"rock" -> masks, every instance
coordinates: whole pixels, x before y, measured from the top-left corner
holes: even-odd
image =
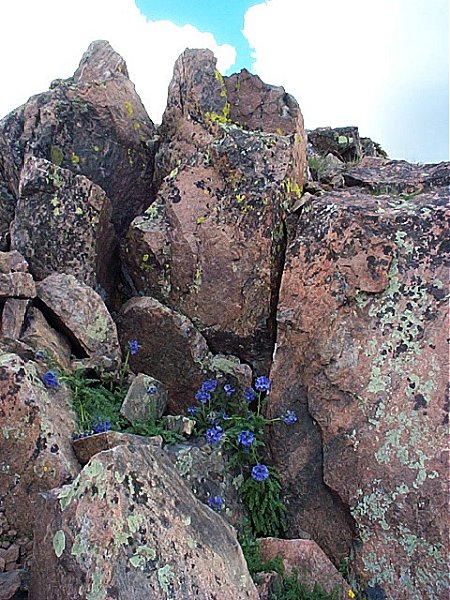
[[[0,600],[8,600],[12,599],[16,592],[20,589],[21,583],[21,570],[14,570],[13,571],[2,573],[0,575]]]
[[[182,444],[164,446],[164,450],[174,466],[177,472],[183,479],[188,487],[202,503],[208,504],[208,500],[217,496],[223,499],[224,505],[218,512],[227,522],[238,530],[242,530],[245,517],[245,510],[238,491],[243,479],[238,473],[234,473],[230,466],[226,456],[221,448],[213,447],[207,444],[201,445],[195,442]]]
[[[187,317],[165,306],[155,299],[148,297],[133,298],[124,304],[117,318],[117,325],[122,346],[125,353],[129,340],[137,339],[140,345],[140,350],[129,358],[132,371],[148,373],[160,381],[168,389],[168,400],[167,411],[173,414],[182,414],[194,401],[194,396],[204,379],[210,376],[224,376],[230,383],[247,387],[251,384],[251,370],[231,357],[215,357],[210,353],[205,339]]]
[[[28,264],[22,255],[18,251],[13,250],[8,252],[0,252],[0,273],[7,274],[17,272],[28,273]]]
[[[239,73],[223,78],[226,90],[226,95],[229,105],[229,116],[232,121],[250,130],[259,130],[269,133],[277,133],[285,135],[295,134],[304,136],[304,145],[307,137],[302,134],[304,128],[303,119],[298,103],[292,95],[286,93],[282,86],[272,86],[265,83],[256,75],[252,74],[244,68]]]
[[[119,413],[124,416],[129,422],[135,425],[144,422],[157,420],[161,418],[167,405],[168,395],[167,391],[161,382],[143,373],[139,373],[132,382],[128,390]]]
[[[334,155],[330,153],[323,157],[313,155],[308,157],[309,167],[313,180],[318,182],[321,184],[329,184],[330,188],[344,187],[344,180],[343,173],[345,170],[345,163]]]
[[[6,564],[13,562],[18,562],[19,558],[20,552],[19,546],[16,544],[11,544],[6,550],[4,549],[0,549],[0,556],[2,557]]]
[[[4,299],[9,297],[27,299],[34,298],[36,294],[36,290],[32,275],[28,273],[18,272],[14,272],[6,274],[0,273],[0,299]]]
[[[361,137],[360,140],[363,153],[364,157],[365,156],[379,157],[387,159],[388,156],[384,149],[376,142],[375,142],[369,138],[365,137]]]
[[[350,587],[323,551],[314,541],[301,539],[293,539],[285,540],[273,538],[265,538],[258,540],[262,560],[266,561],[281,557],[287,574],[291,573],[294,568],[298,571],[300,582],[312,590],[316,583],[320,585],[326,593],[330,594],[335,590],[339,590],[339,598],[346,600],[350,597],[348,593]]]
[[[22,341],[36,352],[42,354],[65,371],[70,370],[71,348],[70,344],[65,336],[51,327],[40,310],[34,306],[27,312],[26,327],[21,337]]]
[[[408,196],[417,194],[423,191],[431,191],[437,188],[450,185],[450,167],[448,163],[431,164],[427,165],[413,164],[399,160],[388,160],[377,157],[365,157],[358,166],[348,170],[345,174],[346,185],[366,187],[377,195],[386,194],[402,194]]]
[[[112,203],[113,221],[118,232],[122,232],[133,218],[152,202],[153,150],[155,129],[128,77],[124,61],[105,40],[91,43],[72,79],[54,82],[52,89],[29,99],[27,103],[11,113],[0,122],[0,156],[3,155],[3,170],[5,179],[17,200],[19,196],[19,177],[25,157],[33,156],[45,159],[76,174],[85,176],[103,189]]]
[[[121,361],[121,356],[116,327],[101,298],[93,289],[78,281],[73,275],[55,274],[49,276],[37,284],[37,296],[44,305],[47,317],[57,324],[58,330],[64,333],[71,342],[73,352],[82,358],[86,357],[97,362],[107,358],[112,369],[117,369]]]
[[[34,516],[32,509],[37,493],[62,484],[76,476],[79,467],[72,450],[70,440],[72,432],[75,428],[75,416],[72,410],[69,392],[63,387],[49,390],[44,386],[34,363],[21,360],[17,355],[3,353],[0,357],[0,393],[2,400],[0,412],[0,503],[4,511],[1,525],[0,538],[7,534],[14,527],[18,536],[24,540],[20,553],[26,556],[29,550],[28,543],[32,538]],[[14,556],[8,556],[8,562],[15,561],[17,545],[9,548],[6,553],[14,552]]]
[[[256,581],[256,586],[259,594],[260,600],[270,600],[273,596],[272,591],[272,587],[274,583],[279,577],[278,573],[271,571],[264,572],[258,573],[258,577]]]
[[[330,153],[345,163],[352,162],[357,162],[361,160],[363,156],[363,152],[358,128],[353,126],[335,128],[325,127],[307,131],[308,142],[312,147],[315,152],[324,157]]]
[[[190,436],[194,433],[196,421],[182,415],[167,415],[162,419],[166,430],[173,431],[181,435]]]
[[[29,300],[24,300],[8,298],[5,303],[1,314],[0,325],[0,337],[7,337],[15,339],[19,339],[24,327],[25,318],[30,302]]]
[[[360,189],[353,188],[320,196],[305,206],[288,249],[279,300],[277,349],[271,376],[273,382],[269,403],[269,414],[279,414],[288,408],[297,411],[300,420],[286,431],[275,425],[269,448],[280,471],[287,502],[288,531],[294,537],[298,528],[305,528],[336,564],[353,547],[352,570],[363,586],[379,587],[385,596],[397,600],[444,599],[448,593],[448,577],[442,554],[448,541],[447,502],[448,456],[444,450],[448,424],[446,346],[448,238],[447,188],[441,188],[406,199],[398,196],[373,196]],[[379,179],[385,176],[381,165]]]
[[[10,224],[14,217],[14,213],[16,201],[14,196],[9,189],[5,179],[2,174],[2,158],[0,154],[0,251],[8,251],[10,244],[10,237],[9,232]]]
[[[73,446],[74,452],[80,464],[83,465],[87,464],[92,457],[100,452],[122,445],[130,444],[137,445],[143,445],[152,444],[158,447],[162,446],[162,438],[159,436],[147,437],[113,431],[109,431],[74,439]]]
[[[114,284],[114,251],[117,243],[111,220],[111,204],[104,191],[84,176],[76,175],[67,169],[63,169],[46,160],[29,157],[26,162],[21,174],[16,215],[11,227],[11,245],[25,256],[36,279],[40,280],[55,272],[72,274],[81,282],[92,287],[98,286],[110,294]]]
[[[214,353],[232,354],[253,365],[259,373],[267,373],[273,348],[274,311],[285,241],[284,217],[301,194],[304,179],[305,141],[301,113],[293,99],[248,74],[239,76],[245,89],[252,87],[250,112],[244,114],[244,104],[239,104],[239,93],[233,92],[233,105],[244,126],[230,122],[230,103],[227,98],[227,84],[216,68],[216,61],[210,51],[186,50],[177,61],[161,128],[161,142],[157,160],[156,183],[160,184],[156,202],[132,223],[123,252],[128,277],[134,293],[154,297],[188,316],[205,337]],[[268,96],[274,99],[265,112],[250,114],[254,103]],[[278,105],[282,99],[292,106],[292,115],[281,117]],[[254,123],[270,131],[254,131],[243,128]],[[289,133],[275,131],[284,123]]]
[[[248,599],[257,600],[258,595],[249,574],[234,532],[218,515],[197,501],[177,474],[162,450],[149,446],[118,446],[94,456],[72,485],[41,494],[35,537],[36,556],[32,569],[29,597],[33,600],[81,596],[88,598],[108,590],[108,595],[120,599],[128,598],[131,589],[135,600],[169,597],[173,600],[184,600],[188,598],[227,600],[231,597],[241,600]]]

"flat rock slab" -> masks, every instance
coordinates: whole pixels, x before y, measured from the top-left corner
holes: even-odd
[[[14,339],[19,339],[25,325],[25,317],[30,304],[30,300],[23,300],[12,298],[8,298],[5,303],[1,313],[0,326],[0,337],[8,337]]]
[[[130,434],[111,431],[86,436],[73,441],[73,448],[76,456],[81,465],[87,464],[92,457],[100,452],[113,448],[117,446],[130,444],[137,445],[143,445],[152,444],[161,447],[163,439],[159,436],[147,437]]]
[[[8,252],[0,252],[0,273],[5,274],[16,272],[22,272],[26,273],[29,270],[27,261],[25,259],[17,250],[13,250]]]
[[[263,562],[280,557],[288,574],[294,569],[298,570],[299,580],[312,590],[315,583],[319,584],[325,592],[331,594],[334,590],[338,590],[340,600],[348,600],[350,587],[324,552],[314,541],[301,539],[284,540],[273,538],[258,539],[258,544]]]
[[[37,295],[40,301],[44,304],[49,317],[57,322],[58,329],[67,335],[75,351],[83,357],[100,360],[105,358],[111,362],[111,368],[116,368],[120,365],[121,357],[116,327],[101,297],[93,289],[77,280],[73,275],[59,274],[53,274],[37,284]]]
[[[450,163],[428,164],[413,164],[399,160],[389,160],[377,157],[365,157],[358,166],[350,169],[345,173],[344,177],[347,185],[366,187],[378,194],[404,194],[409,195],[431,190],[450,185]]]
[[[134,600],[156,598],[216,600],[257,600],[259,596],[249,574],[234,531],[218,515],[195,499],[176,472],[162,450],[149,446],[130,447],[119,446],[94,456],[73,483],[41,495],[38,511],[39,517],[35,532],[36,554],[32,569],[29,594],[30,600],[47,600],[51,598],[99,598],[108,596],[120,600],[128,600],[132,589]]]

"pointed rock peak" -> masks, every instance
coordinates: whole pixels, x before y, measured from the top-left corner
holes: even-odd
[[[226,117],[227,96],[223,78],[216,66],[217,61],[213,53],[206,49],[186,49],[175,62],[172,80],[169,87],[167,108],[164,117],[165,121],[170,120],[177,113],[181,113],[185,116],[189,115],[195,119],[204,119],[206,114]]]
[[[82,58],[73,78],[76,83],[86,83],[90,81],[107,79],[119,73],[128,78],[129,76],[126,64],[124,60],[112,47],[107,40],[98,40],[91,43]]]

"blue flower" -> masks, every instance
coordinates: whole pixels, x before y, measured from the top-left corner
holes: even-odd
[[[200,389],[205,392],[214,392],[217,387],[218,383],[216,379],[209,379],[204,381]]]
[[[146,393],[150,395],[153,395],[157,393],[158,389],[156,385],[155,384],[151,384],[146,390]]]
[[[244,430],[237,435],[237,439],[240,445],[247,449],[252,445],[255,439],[255,436],[253,432],[246,430]]]
[[[199,407],[193,406],[189,406],[187,409],[187,414],[191,416],[195,416],[199,411]]]
[[[140,346],[137,340],[135,339],[128,341],[128,345],[131,355],[134,355],[139,351],[140,347]]]
[[[99,418],[94,424],[93,422],[92,430],[94,434],[110,431],[111,429],[111,422],[103,420],[104,419]]]
[[[271,384],[270,379],[265,376],[261,376],[256,378],[255,382],[255,386],[256,390],[263,392],[268,392],[270,389]]]
[[[249,388],[244,391],[244,399],[249,403],[250,403],[255,399],[257,395],[256,391],[252,388]]]
[[[196,399],[203,404],[210,401],[211,400],[211,396],[209,392],[203,390],[203,389],[199,389],[195,395]]]
[[[59,387],[59,383],[57,374],[54,372],[49,370],[42,376],[42,380],[44,383],[46,387],[55,389]]]
[[[235,392],[235,389],[229,384],[225,384],[224,386],[224,390],[228,398],[229,397]]]
[[[219,511],[223,508],[225,504],[224,499],[220,496],[215,496],[208,498],[207,502],[209,507],[215,511]]]
[[[214,427],[207,429],[206,434],[206,439],[208,443],[212,444],[216,444],[220,442],[220,441],[223,437],[223,432],[222,427],[216,425]]]
[[[284,423],[288,424],[292,424],[298,421],[298,418],[295,412],[291,410],[287,410],[285,414],[280,416]]]
[[[267,466],[263,464],[256,464],[252,469],[251,475],[253,479],[259,482],[265,481],[269,476],[269,471]]]

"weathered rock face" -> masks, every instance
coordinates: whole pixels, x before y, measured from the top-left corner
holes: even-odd
[[[448,576],[444,558],[448,541],[447,500],[448,456],[444,450],[448,424],[446,350],[446,266],[449,258],[446,216],[447,188],[442,188],[408,198],[392,195],[374,196],[354,187],[347,191],[325,194],[306,205],[288,249],[278,308],[278,344],[272,374],[271,412],[294,408],[300,415],[296,434],[287,436],[278,428],[271,441],[273,456],[280,467],[287,492],[289,531],[294,536],[297,528],[305,528],[336,562],[355,536],[353,568],[363,587],[395,600],[443,599],[448,593]],[[385,171],[381,162],[377,181],[384,181]],[[429,169],[423,166],[422,181]]]
[[[182,414],[194,401],[194,396],[203,381],[209,375],[227,377],[230,382],[246,387],[251,385],[251,371],[248,366],[239,364],[234,357],[214,357],[210,352],[205,339],[187,317],[165,306],[152,297],[132,298],[124,304],[117,319],[117,325],[122,346],[125,352],[130,340],[137,339],[141,347],[135,355],[130,356],[130,366],[134,372],[144,372],[161,381],[168,390],[168,412],[172,414]]]
[[[157,182],[167,175],[160,186],[156,202],[131,225],[123,255],[130,281],[136,292],[154,297],[173,306],[191,319],[207,339],[212,351],[233,354],[255,365],[259,372],[267,372],[273,345],[273,319],[284,248],[284,216],[300,193],[304,178],[305,144],[301,113],[291,96],[287,101],[280,89],[266,86],[248,74],[239,76],[244,89],[252,88],[251,104],[247,109],[240,104],[235,82],[230,84],[233,90],[232,105],[228,99],[227,84],[215,67],[215,59],[210,51],[186,51],[177,61],[161,130],[162,140],[158,158]],[[252,107],[258,97],[261,101],[267,96],[274,99],[260,116]],[[278,108],[283,99],[293,106],[289,115]],[[264,131],[253,131],[245,128],[257,124]],[[230,117],[232,109],[239,124],[231,123]]]
[[[2,510],[0,535],[2,539],[14,538],[19,549],[22,561],[27,557],[30,551],[34,522],[33,507],[37,493],[65,483],[77,475],[79,467],[71,447],[71,435],[75,427],[75,416],[70,406],[70,399],[67,390],[61,388],[54,390],[46,389],[39,376],[36,364],[24,361],[14,354],[0,354],[0,393],[1,397],[0,418],[0,502]]]
[[[80,358],[88,358],[106,368],[116,369],[120,365],[121,356],[116,327],[101,298],[91,287],[79,282],[73,275],[53,274],[37,284],[37,296],[39,300],[45,307],[47,317],[54,322],[58,330],[65,334],[71,343],[73,351]]]
[[[9,231],[10,224],[14,217],[14,213],[16,201],[14,196],[9,189],[5,179],[3,178],[2,171],[2,161],[0,156],[0,251],[5,251],[9,249],[10,240]]]
[[[342,161],[347,162],[360,161],[364,155],[358,128],[353,126],[348,127],[332,128],[326,127],[308,131],[308,142],[314,151],[323,157],[331,153]]]
[[[294,568],[298,571],[301,582],[311,590],[317,582],[328,595],[337,590],[341,600],[348,600],[350,587],[326,555],[313,540],[295,539],[286,540],[274,538],[265,538],[258,541],[262,559],[266,561],[281,557],[287,573],[291,573]]]
[[[450,167],[448,163],[443,163],[426,165],[414,164],[399,160],[388,160],[378,157],[365,157],[358,166],[348,170],[344,175],[347,186],[359,186],[367,188],[372,192],[379,195],[392,193],[396,194],[411,195],[449,185],[450,181]]]
[[[21,174],[18,202],[14,221],[11,228],[11,246],[25,256],[29,263],[31,271],[36,279],[42,279],[55,272],[62,272],[73,275],[80,281],[92,287],[99,286],[110,293],[114,282],[114,251],[117,244],[115,234],[111,221],[111,204],[104,191],[85,177],[76,175],[66,169],[62,169],[47,160],[29,157]]]
[[[20,173],[26,156],[31,155],[48,160],[77,174],[84,175],[103,188],[112,203],[114,224],[120,233],[134,217],[152,202],[153,151],[152,147],[155,130],[128,76],[123,59],[113,51],[108,42],[96,41],[89,47],[72,79],[54,81],[51,90],[33,97],[24,105],[14,111],[0,122],[0,154],[3,159],[3,174],[11,190],[18,199]]]
[[[95,456],[71,485],[42,495],[35,537],[36,553],[30,588],[30,600],[46,600],[58,597],[108,597],[126,600],[132,589],[134,600],[168,597],[177,600],[189,598],[227,600],[231,598],[256,600],[258,595],[252,582],[234,532],[218,515],[197,501],[181,480],[162,451],[152,447],[120,446]]]

